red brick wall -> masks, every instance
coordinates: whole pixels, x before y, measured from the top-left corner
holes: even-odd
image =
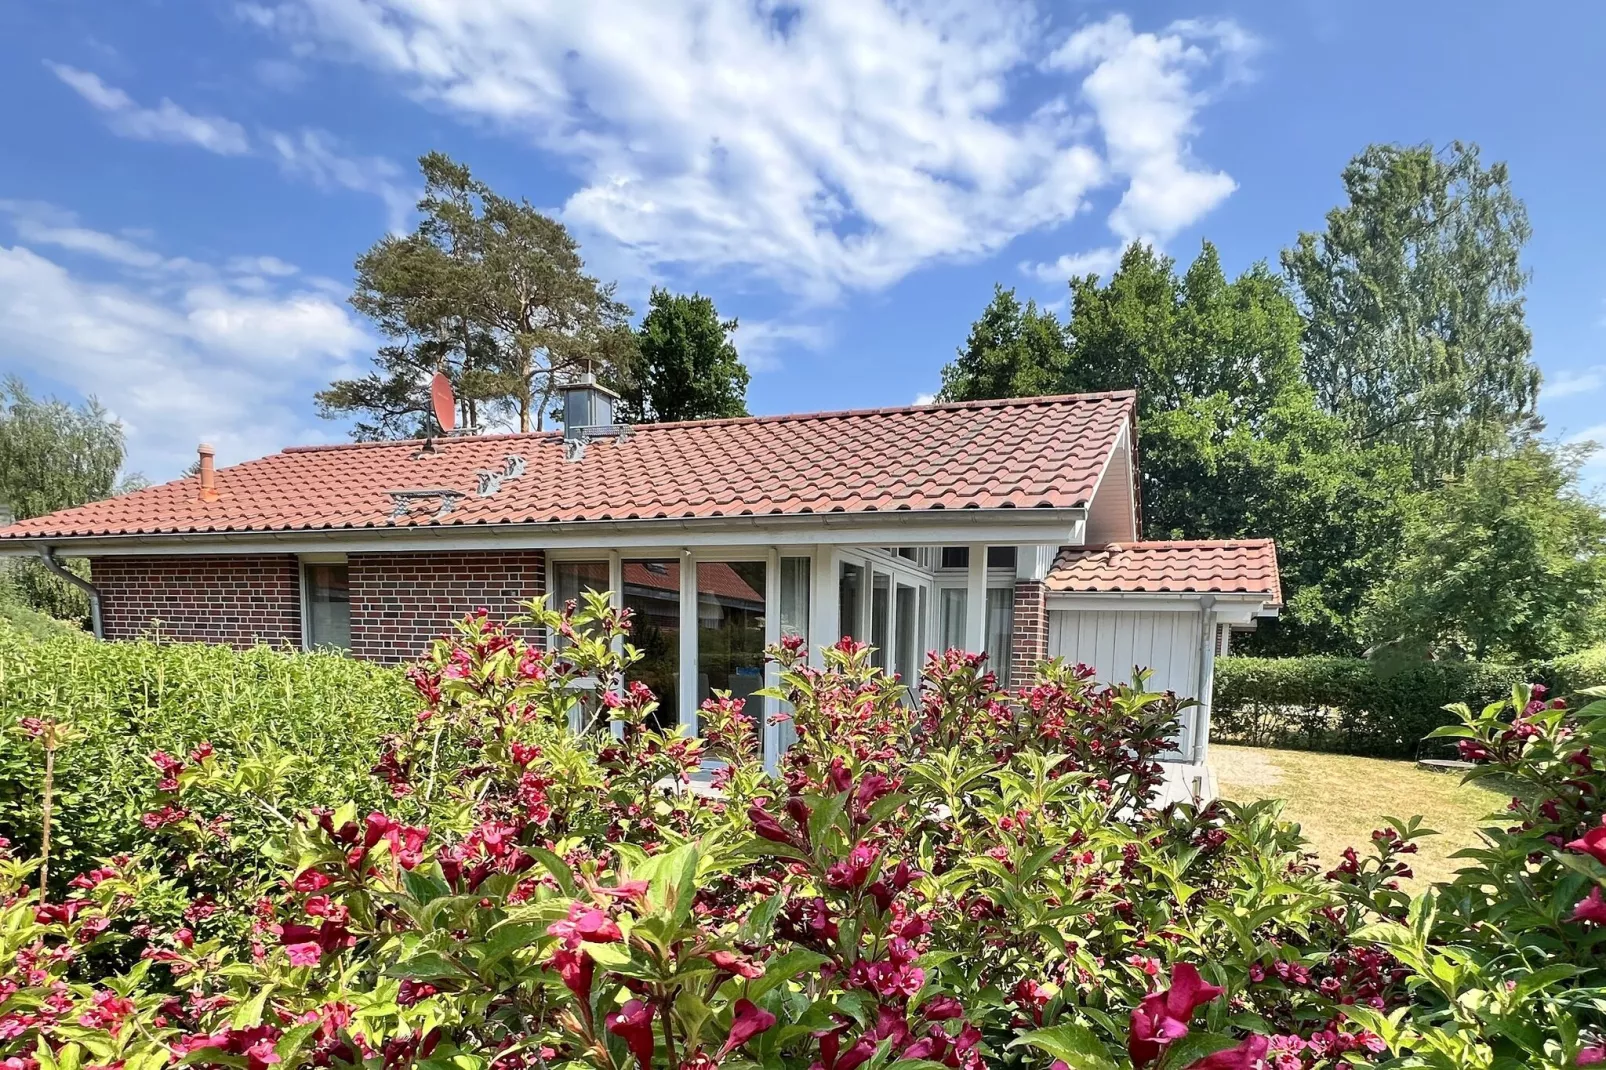
[[[156,634],[177,641],[201,641],[243,647],[258,643],[302,645],[299,567],[294,555],[185,555],[154,557],[104,557],[91,560],[92,580],[102,592],[103,627],[107,639],[131,639]]]
[[[1044,584],[1034,581],[1017,581],[1014,590],[1014,600],[1010,679],[1012,685],[1020,686],[1031,679],[1039,663],[1047,658],[1048,634]]]
[[[352,653],[358,657],[389,662],[408,660],[425,652],[431,639],[449,633],[451,622],[482,605],[500,620],[519,612],[519,603],[544,593],[546,577],[545,556],[540,550],[477,552],[395,553],[349,554]]]

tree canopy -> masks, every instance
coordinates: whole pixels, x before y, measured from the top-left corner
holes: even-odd
[[[1593,447],[1551,447],[1527,437],[1470,463],[1462,476],[1414,499],[1408,512],[1401,551],[1389,576],[1368,598],[1366,628],[1373,642],[1416,654],[1526,659],[1552,656],[1592,644],[1603,636],[1602,596],[1606,594],[1606,518],[1579,486],[1580,467]]]
[[[426,187],[418,206],[422,218],[413,234],[384,237],[358,259],[352,305],[374,323],[387,342],[374,357],[375,369],[361,378],[337,381],[316,395],[321,415],[332,418],[357,415],[356,438],[409,436],[428,429],[430,375],[439,369],[451,379],[459,399],[461,423],[472,427],[487,419],[508,419],[522,431],[540,428],[557,386],[582,369],[602,370],[634,360],[634,338],[628,326],[629,308],[614,298],[614,287],[587,275],[575,241],[561,223],[537,211],[526,201],[503,198],[446,155],[432,152],[419,160]]]
[[[973,325],[965,345],[957,351],[956,359],[942,369],[942,386],[936,398],[941,401],[961,401],[1058,393],[1065,381],[1068,353],[1064,327],[1050,310],[1040,310],[1034,300],[1021,306],[1014,289],[1007,289],[996,285],[993,299]]]
[[[1525,274],[1519,259],[1530,232],[1525,206],[1513,192],[1505,164],[1482,165],[1477,147],[1456,142],[1440,153],[1427,146],[1371,145],[1342,172],[1347,203],[1328,212],[1325,231],[1302,234],[1281,260],[1305,310],[1304,348],[1307,374],[1321,406],[1345,420],[1361,444],[1395,443],[1407,450],[1419,486],[1432,486],[1439,477],[1458,474],[1477,457],[1501,444],[1533,411],[1539,383],[1524,315]]]
[[[135,472],[119,477],[125,458],[124,429],[92,397],[77,407],[54,398],[36,399],[19,377],[9,377],[0,386],[0,500],[15,519],[25,519],[99,500],[144,485],[144,478]],[[48,572],[37,560],[10,562],[0,576],[0,598],[13,600],[60,618],[80,618],[88,612],[87,602],[79,591]]]
[[[627,417],[661,422],[747,416],[745,397],[750,375],[730,337],[739,325],[735,319],[721,320],[711,299],[700,294],[678,295],[655,286],[650,294],[649,309],[636,333],[637,360],[626,370],[625,381],[617,387],[625,399]]]

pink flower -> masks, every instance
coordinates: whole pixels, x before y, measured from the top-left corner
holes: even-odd
[[[315,966],[321,958],[322,951],[317,942],[308,941],[287,945],[286,949],[292,966]]]
[[[775,1025],[777,1020],[775,1015],[758,1007],[746,998],[737,1001],[734,1007],[734,1015],[729,1034],[717,1057],[722,1059],[732,1051],[754,1037],[766,1031]]]
[[[1588,897],[1575,904],[1575,910],[1569,920],[1576,922],[1590,922],[1601,925],[1606,925],[1606,901],[1603,901],[1601,890],[1598,886],[1592,889]]]
[[[1588,854],[1597,861],[1606,864],[1606,818],[1603,818],[1602,826],[1592,828],[1582,837],[1566,844],[1567,848],[1576,852]]]
[[[827,870],[825,881],[828,887],[841,890],[857,889],[865,883],[879,856],[876,848],[866,844],[858,844],[852,848],[847,859],[833,864]]]
[[[1606,1044],[1581,1049],[1575,1059],[1574,1065],[1579,1067],[1606,1064]]]
[[[588,1023],[591,1015],[590,1000],[594,970],[594,962],[583,950],[560,948],[553,953],[552,964],[557,970],[562,981],[580,1003]]]
[[[1165,1046],[1188,1033],[1188,1023],[1198,1008],[1222,995],[1223,989],[1203,982],[1196,968],[1189,963],[1173,965],[1170,989],[1146,996],[1131,1014],[1128,1049],[1135,1067],[1145,1067],[1159,1057]]]
[[[926,1018],[933,1021],[948,1020],[960,1018],[965,1014],[964,1009],[959,1000],[951,996],[943,995],[929,1000],[921,1007],[921,1011]]]
[[[566,919],[551,924],[548,928],[548,934],[560,938],[569,949],[577,949],[582,941],[597,943],[610,943],[622,941],[623,937],[618,925],[601,910],[576,902],[571,905]]]
[[[652,1009],[639,999],[631,999],[619,1010],[608,1015],[605,1020],[608,1031],[624,1039],[642,1070],[651,1070],[654,1043],[652,1031]]]

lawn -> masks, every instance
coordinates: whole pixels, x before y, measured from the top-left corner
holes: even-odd
[[[1428,826],[1441,834],[1422,839],[1420,852],[1411,862],[1415,876],[1409,887],[1416,892],[1434,881],[1450,879],[1460,864],[1448,856],[1476,842],[1476,830],[1484,816],[1507,805],[1511,797],[1478,784],[1462,785],[1459,774],[1425,771],[1412,762],[1238,746],[1212,745],[1209,757],[1223,798],[1242,802],[1274,797],[1286,800],[1285,817],[1298,822],[1325,864],[1337,863],[1345,846],[1367,847],[1371,831],[1382,826],[1385,815],[1405,819],[1419,814]]]

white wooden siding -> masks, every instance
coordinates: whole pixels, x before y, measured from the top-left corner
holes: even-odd
[[[1085,663],[1094,669],[1101,683],[1131,683],[1134,667],[1150,669],[1147,689],[1155,691],[1173,690],[1183,698],[1194,698],[1199,688],[1199,659],[1201,655],[1200,614],[1187,612],[1077,611],[1056,610],[1049,613],[1048,653],[1072,663]],[[1185,724],[1192,718],[1184,715],[1185,727],[1178,749],[1183,755],[1192,752],[1192,741]]]

